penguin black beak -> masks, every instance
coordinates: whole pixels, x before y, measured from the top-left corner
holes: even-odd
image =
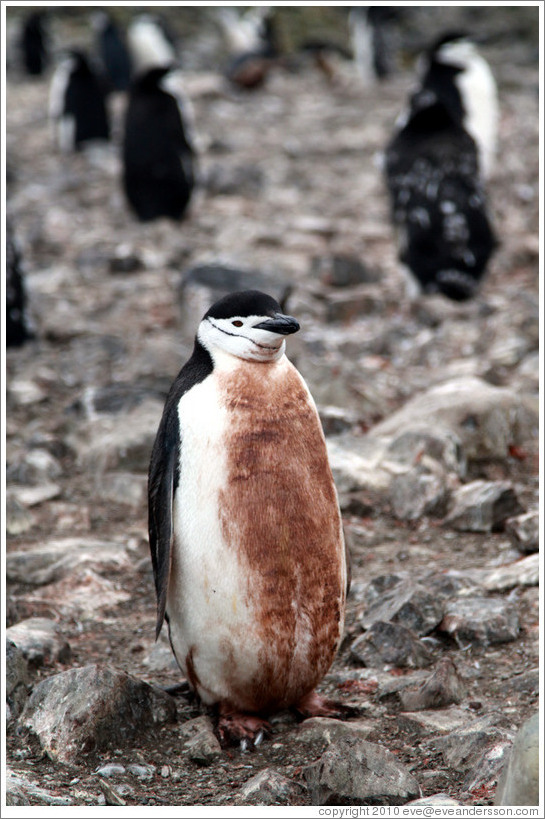
[[[253,329],[261,329],[282,335],[288,335],[297,332],[300,328],[299,322],[293,317],[280,313],[276,313],[273,317],[255,325]]]

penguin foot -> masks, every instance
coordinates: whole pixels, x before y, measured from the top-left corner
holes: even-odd
[[[340,702],[319,695],[316,691],[312,691],[300,700],[292,709],[304,719],[312,717],[318,717],[347,718],[358,714],[358,709]]]
[[[259,746],[265,737],[272,732],[272,727],[266,720],[258,716],[234,711],[220,713],[216,730],[222,747],[239,743],[241,752],[252,750]]]

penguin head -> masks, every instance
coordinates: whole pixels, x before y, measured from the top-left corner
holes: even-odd
[[[437,65],[450,68],[454,74],[471,71],[476,63],[480,63],[482,59],[474,38],[463,32],[449,32],[438,39],[430,49],[428,58],[431,65]]]
[[[198,328],[197,339],[209,352],[214,360],[223,352],[242,359],[261,362],[277,361],[285,353],[285,336],[296,332],[301,328],[296,319],[283,313],[281,307],[275,299],[268,295],[256,290],[248,290],[227,295],[211,306],[204,316]]]

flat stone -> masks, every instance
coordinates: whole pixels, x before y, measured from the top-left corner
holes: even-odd
[[[399,695],[403,709],[407,711],[414,711],[447,706],[453,704],[460,704],[464,699],[467,693],[467,686],[460,677],[454,664],[450,658],[443,658],[438,662],[436,667],[426,681],[420,684],[418,688],[411,690],[402,690]]]
[[[132,763],[127,766],[127,772],[141,781],[151,781],[154,777],[156,772],[156,768],[154,765],[146,764]]]
[[[376,720],[363,719],[344,722],[337,719],[324,717],[315,717],[304,720],[294,733],[293,741],[310,745],[314,748],[324,749],[330,744],[344,737],[352,737],[366,739],[376,725]]]
[[[487,532],[501,531],[507,519],[523,511],[512,485],[504,480],[498,482],[477,480],[458,488],[453,495],[453,507],[444,521],[446,525],[450,526],[458,531]]]
[[[421,794],[418,783],[405,766],[401,764],[391,752],[381,746],[353,737],[343,737],[331,744],[317,762],[305,768],[303,773],[309,789],[312,805],[400,805]]]
[[[330,292],[326,304],[326,321],[330,323],[344,323],[353,321],[369,313],[380,313],[385,307],[379,291],[367,285],[347,288],[337,292]]]
[[[442,737],[437,737],[432,743],[435,750],[441,752],[446,764],[458,770],[468,771],[474,768],[476,764],[490,748],[512,741],[512,734],[497,724],[500,720],[497,714],[488,714],[478,718]]]
[[[130,599],[130,594],[124,590],[122,580],[111,580],[98,574],[84,565],[76,570],[71,571],[60,580],[37,589],[33,594],[34,602],[40,601],[45,605],[64,616],[76,617],[80,621],[93,620],[101,610],[113,608],[117,605]]]
[[[100,766],[96,769],[96,773],[101,776],[108,778],[117,776],[125,774],[126,770],[125,766],[119,763],[114,763],[110,762]]]
[[[36,486],[30,486],[11,484],[7,492],[7,497],[14,496],[20,504],[26,507],[31,507],[39,505],[60,495],[61,491],[61,487],[56,483],[46,483]]]
[[[372,624],[369,630],[355,640],[351,646],[351,657],[367,666],[382,668],[387,666],[417,668],[429,666],[433,661],[433,655],[425,645],[406,627],[393,623],[379,621]]]
[[[6,767],[5,774],[6,796],[6,806],[23,806],[27,807],[32,804],[48,806],[59,806],[74,805],[74,800],[67,796],[58,796],[52,793],[45,788],[30,779],[26,773],[18,772]]]
[[[526,553],[537,552],[539,549],[539,511],[535,510],[508,519],[505,523],[505,530],[514,546],[521,551]]]
[[[306,792],[304,786],[282,775],[270,768],[265,768],[245,782],[234,801],[238,805],[293,805],[295,800]]]
[[[448,733],[464,725],[473,720],[473,714],[462,708],[453,705],[447,708],[439,710],[426,710],[415,712],[401,712],[398,716],[399,724],[404,724],[413,730],[419,730],[425,733],[442,734]]]
[[[507,599],[478,596],[467,596],[446,603],[445,616],[437,628],[453,636],[461,647],[469,644],[486,645],[498,644],[512,641],[516,639],[519,633],[519,620],[516,604]]]
[[[504,764],[496,792],[494,804],[511,806],[539,804],[539,742],[540,738],[539,725],[539,713],[536,712],[524,722],[518,731],[508,757],[507,764]]]
[[[37,447],[21,454],[10,463],[6,470],[7,483],[34,486],[39,486],[50,483],[54,483],[62,474],[62,469],[58,460],[48,450]]]
[[[30,664],[36,667],[57,662],[65,663],[70,659],[71,651],[69,643],[63,636],[58,623],[47,618],[35,617],[19,622],[6,630],[6,637],[14,643],[21,651]]]
[[[61,578],[83,565],[98,565],[104,569],[126,569],[131,567],[124,544],[84,537],[54,540],[20,551],[10,552],[6,558],[6,571],[8,580],[35,585],[45,585]]]
[[[157,729],[158,725],[174,720],[176,715],[176,702],[162,690],[106,666],[88,665],[51,676],[35,686],[19,720],[20,726],[37,736],[44,751],[52,760],[73,765],[87,752],[126,745],[143,732]]]
[[[460,806],[462,803],[450,797],[445,793],[438,793],[430,796],[408,802],[406,806]]]
[[[444,615],[445,607],[444,601],[435,595],[429,593],[424,587],[410,581],[406,580],[385,591],[380,597],[365,610],[360,623],[366,630],[379,621],[396,623],[406,628],[418,636],[423,636],[431,632],[441,621]]]
[[[534,553],[515,562],[507,565],[503,565],[493,569],[473,570],[472,575],[477,581],[481,587],[488,591],[504,591],[521,586],[537,586],[539,582],[539,574],[540,562],[538,553]]]

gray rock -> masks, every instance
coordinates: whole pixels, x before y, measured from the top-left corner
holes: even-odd
[[[441,516],[445,514],[447,505],[448,491],[446,476],[438,463],[433,469],[427,464],[420,463],[407,472],[394,477],[390,485],[389,496],[394,514],[399,520],[417,520],[425,515]]]
[[[497,783],[500,773],[506,763],[512,744],[512,738],[506,739],[498,738],[476,758],[462,783],[462,790],[466,792],[483,794],[483,792],[492,793]]]
[[[511,564],[500,566],[493,569],[475,570],[471,573],[481,587],[489,591],[505,591],[515,587],[524,586],[536,586],[539,582],[539,554],[534,553]]]
[[[56,795],[31,780],[26,773],[21,772],[17,772],[7,767],[5,773],[6,795],[6,806],[28,806],[33,804],[59,806],[74,804],[74,800],[69,797]]]
[[[405,430],[414,428],[416,420],[420,429],[426,430],[446,427],[455,433],[460,440],[468,462],[491,458],[504,458],[508,455],[510,446],[519,444],[536,437],[538,418],[534,407],[515,391],[505,388],[495,387],[476,377],[461,377],[435,386],[409,400],[404,407],[375,426],[370,433],[374,436],[398,436]]]
[[[397,715],[397,719],[401,727],[411,731],[421,733],[427,735],[432,734],[434,738],[432,745],[435,740],[436,735],[445,735],[468,724],[474,719],[473,714],[466,709],[453,705],[446,708],[434,710],[426,710],[415,712],[402,712]]]
[[[141,733],[174,719],[176,714],[175,701],[162,690],[106,666],[90,665],[60,673],[46,679],[35,686],[19,720],[21,727],[36,735],[43,749],[51,759],[73,765],[85,752],[124,745]]]
[[[20,648],[10,640],[6,633],[5,677],[6,686],[7,723],[17,718],[21,712],[28,697],[29,685],[29,671],[28,662]]]
[[[146,764],[132,763],[127,766],[127,772],[142,781],[151,781],[154,777],[156,772],[156,768],[154,765]]]
[[[530,718],[525,721],[516,734],[507,762],[501,774],[494,801],[494,805],[506,805],[510,806],[525,805],[539,805],[539,713],[535,712]]]
[[[384,309],[384,304],[379,291],[375,288],[368,285],[361,285],[356,287],[350,287],[338,292],[333,292],[328,295],[326,306],[326,321],[330,323],[342,323],[349,322],[369,313],[381,313]]]
[[[200,716],[183,724],[180,729],[180,736],[185,739],[183,747],[188,753],[190,759],[196,763],[203,766],[209,766],[218,760],[222,755],[222,750],[219,741],[214,733],[212,721],[208,716]]]
[[[436,595],[431,594],[422,586],[407,580],[395,585],[383,594],[364,611],[361,621],[364,628],[368,629],[375,623],[380,621],[392,622],[411,630],[416,636],[423,636],[431,632],[442,620],[445,610],[445,602]]]
[[[357,423],[357,416],[353,413],[351,413],[346,410],[336,406],[327,405],[319,407],[319,414],[322,427],[326,436],[341,434],[354,427]]]
[[[8,580],[40,586],[51,583],[75,571],[79,566],[98,565],[102,568],[117,569],[129,568],[130,564],[125,546],[114,542],[82,537],[50,541],[23,551],[10,552],[6,559],[6,572]]]
[[[406,627],[393,623],[379,621],[374,623],[366,632],[355,640],[351,646],[351,657],[367,666],[382,668],[386,666],[417,668],[429,666],[433,661],[433,655],[425,645]]]
[[[512,741],[512,733],[498,726],[502,719],[496,714],[489,714],[478,718],[442,737],[435,738],[432,743],[435,750],[441,752],[446,764],[458,770],[470,771],[482,757],[483,753],[496,746]]]
[[[505,531],[509,536],[514,546],[521,551],[526,553],[537,552],[539,549],[539,511],[535,510],[509,519],[505,522]]]
[[[463,479],[468,471],[461,440],[452,430],[435,425],[428,428],[417,427],[405,429],[391,441],[388,447],[386,457],[394,461],[412,466],[416,465],[424,455],[428,456],[443,467],[446,472],[454,474]]]
[[[295,799],[302,796],[305,790],[304,786],[282,775],[270,768],[265,768],[246,782],[241,788],[239,793],[234,801],[238,805],[293,805]]]
[[[381,746],[353,737],[346,737],[333,742],[317,762],[305,768],[303,772],[314,805],[401,805],[413,798],[421,795],[418,783],[405,767],[399,763],[393,754]]]
[[[506,481],[497,482],[477,480],[463,486],[456,490],[453,496],[453,507],[444,522],[459,531],[486,532],[500,531],[508,518],[523,510],[512,485]]]
[[[338,436],[326,440],[329,460],[336,486],[339,493],[365,489],[381,492],[388,490],[392,475],[382,467],[382,462],[387,445],[384,440],[374,439],[369,436],[365,436],[359,439],[354,436]]]
[[[445,793],[439,793],[419,799],[406,803],[409,806],[460,806],[462,803],[450,797]]]
[[[442,707],[453,704],[460,704],[463,700],[467,693],[467,686],[458,674],[456,667],[451,659],[447,657],[440,660],[433,672],[419,687],[413,690],[402,690],[399,695],[403,709],[409,711],[415,711]]]
[[[478,596],[460,597],[447,603],[444,617],[438,628],[453,636],[461,647],[471,644],[490,645],[512,641],[517,638],[519,631],[519,618],[515,604],[507,599]]]
[[[7,498],[14,496],[20,504],[26,507],[32,507],[53,499],[61,494],[61,487],[56,483],[45,483],[37,486],[28,486],[11,484],[7,492]]]
[[[108,778],[117,776],[125,774],[126,770],[125,766],[119,763],[110,762],[100,766],[96,769],[96,773],[100,776]]]
[[[330,744],[344,737],[352,737],[366,739],[375,726],[377,721],[367,719],[355,720],[344,722],[334,718],[314,717],[303,721],[294,734],[293,741],[311,746],[322,751]]]
[[[107,473],[102,476],[97,488],[99,496],[105,500],[110,500],[116,503],[123,504],[133,507],[142,507],[147,501],[147,476],[144,474],[140,474],[125,472],[114,472]]]
[[[35,523],[35,516],[21,502],[13,493],[6,492],[6,505],[5,509],[6,519],[5,525],[7,534],[13,536],[23,534],[31,529]]]
[[[313,278],[319,278],[324,285],[335,287],[348,287],[364,283],[377,283],[380,277],[376,271],[372,271],[357,257],[346,254],[336,254],[329,256],[316,256],[311,260],[310,273]]]
[[[76,450],[80,465],[99,480],[103,473],[113,470],[147,473],[150,454],[157,431],[163,408],[163,402],[152,398],[147,398],[127,413],[96,418],[78,426],[76,435],[70,439],[72,447]]]
[[[20,454],[7,468],[6,471],[7,482],[12,483],[26,485],[37,486],[53,482],[62,475],[62,469],[59,462],[48,450],[40,448],[36,448]]]
[[[34,617],[20,622],[6,629],[6,637],[16,644],[30,664],[36,667],[57,662],[65,663],[70,659],[71,649],[69,644],[62,634],[60,627],[55,621],[45,618]]]

